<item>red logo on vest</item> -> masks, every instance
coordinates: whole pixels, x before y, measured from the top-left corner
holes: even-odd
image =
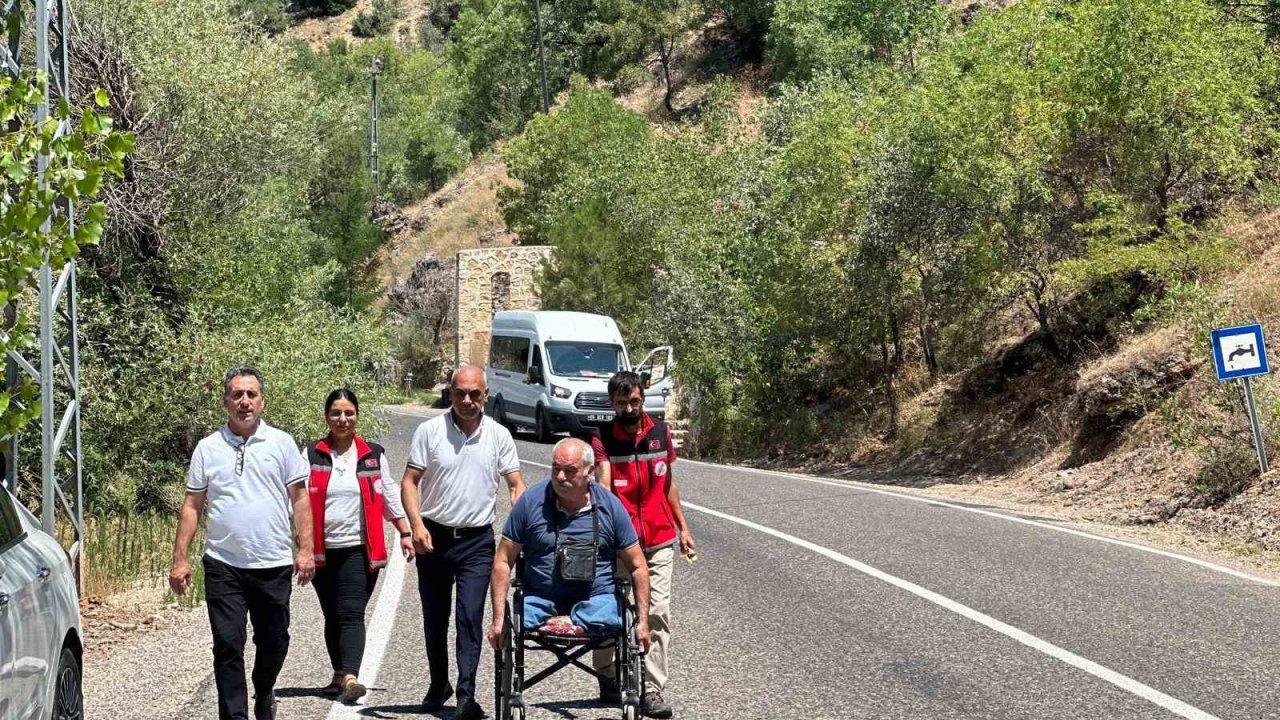
[[[656,439],[652,439],[648,441],[648,450],[654,451],[659,450],[661,446],[661,442]]]

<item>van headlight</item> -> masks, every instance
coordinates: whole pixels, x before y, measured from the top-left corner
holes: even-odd
[[[552,397],[562,399],[568,399],[571,395],[571,391],[566,388],[552,384],[550,387]]]

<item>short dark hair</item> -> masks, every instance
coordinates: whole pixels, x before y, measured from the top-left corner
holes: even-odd
[[[358,415],[359,411],[359,401],[353,390],[343,387],[331,391],[325,400],[324,409],[326,416],[336,401],[342,399],[348,400],[354,407]]]
[[[644,387],[643,382],[638,374],[632,371],[620,371],[612,376],[608,382],[608,393],[610,400],[620,394],[625,397],[629,397],[634,389],[640,389],[643,395]]]
[[[229,394],[230,386],[231,381],[235,378],[249,376],[253,377],[258,381],[260,392],[265,393],[265,381],[260,371],[252,366],[245,365],[232,367],[225,375],[223,383],[224,397]]]

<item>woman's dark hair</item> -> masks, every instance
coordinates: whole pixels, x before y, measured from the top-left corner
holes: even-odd
[[[335,389],[327,396],[324,407],[324,413],[327,415],[336,401],[343,399],[350,401],[354,407],[357,413],[359,413],[359,402],[355,392],[345,387]]]

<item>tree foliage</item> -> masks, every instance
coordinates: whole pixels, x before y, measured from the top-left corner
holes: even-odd
[[[1263,28],[1237,20],[1206,0],[1030,0],[954,29],[938,3],[780,0],[773,9],[768,46],[784,82],[764,108],[758,136],[721,127],[733,94],[713,92],[700,124],[654,134],[598,91],[576,90],[561,111],[531,124],[504,155],[520,185],[506,196],[507,220],[525,239],[558,245],[557,262],[542,277],[548,303],[614,314],[637,339],[674,342],[682,375],[700,401],[700,422],[715,448],[786,445],[814,428],[810,407],[834,404],[862,408],[870,426],[893,434],[903,387],[970,366],[990,335],[992,319],[1006,309],[1024,305],[1044,343],[1064,360],[1105,341],[1110,323],[1133,322],[1137,303],[1155,303],[1168,290],[1212,276],[1230,261],[1231,249],[1214,231],[1214,217],[1274,172],[1276,61]]]
[[[4,191],[0,198],[0,307],[13,309],[0,336],[0,357],[38,347],[38,309],[29,301],[38,286],[40,270],[47,263],[55,280],[68,261],[99,240],[106,217],[106,205],[98,199],[105,183],[124,174],[124,159],[133,146],[134,136],[113,130],[112,119],[100,112],[109,105],[109,97],[101,90],[95,91],[93,105],[74,109],[64,102],[54,104],[48,117],[38,121],[37,110],[47,89],[47,78],[43,75],[0,78],[0,122],[11,128],[0,139],[0,169],[4,175]],[[18,386],[0,391],[0,437],[15,434],[40,412],[39,390],[33,380],[21,373]],[[70,217],[58,200],[62,197],[78,208],[78,215]],[[43,153],[48,159],[42,178],[37,171],[37,159]],[[70,130],[58,132],[65,122]]]
[[[257,32],[246,32],[232,1],[176,0],[161,6],[141,0],[87,0],[77,6],[82,31],[100,39],[107,59],[87,67],[115,67],[116,120],[137,130],[137,144],[124,167],[126,181],[106,191],[108,203],[130,207],[141,197],[160,195],[153,227],[106,222],[111,253],[89,252],[81,282],[82,378],[86,492],[93,508],[159,507],[173,503],[191,447],[222,420],[219,382],[228,365],[255,363],[267,374],[267,419],[303,439],[319,432],[322,398],[334,386],[348,384],[377,402],[376,373],[388,364],[389,344],[377,321],[353,313],[367,305],[371,289],[364,258],[382,238],[367,220],[369,190],[353,180],[367,167],[353,112],[317,72],[301,72],[296,51]]]

